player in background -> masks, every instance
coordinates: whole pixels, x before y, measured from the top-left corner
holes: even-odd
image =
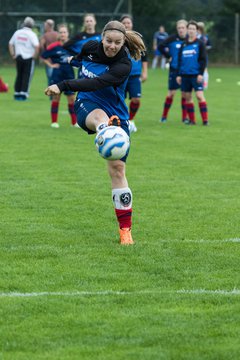
[[[98,32],[97,33],[95,29],[97,24],[95,15],[91,13],[87,13],[83,18],[83,29],[82,31],[78,33],[64,44],[64,48],[69,51],[72,55],[76,55],[81,52],[83,45],[90,40],[96,40],[100,42],[101,40],[101,33]],[[78,74],[78,78],[81,78],[81,67],[80,65]]]
[[[59,40],[49,45],[45,51],[41,55],[43,60],[46,65],[53,69],[52,74],[50,81],[51,84],[54,84],[64,80],[73,79],[75,78],[73,69],[71,65],[67,63],[67,58],[69,57],[69,53],[63,48],[63,44],[68,40],[69,36],[68,27],[63,24],[58,26],[58,32]],[[58,114],[60,99],[60,94],[53,94],[51,101],[51,128],[59,128],[58,119]],[[75,96],[74,91],[69,90],[65,90],[64,93],[67,97],[68,103],[68,109],[71,119],[72,126],[78,127],[76,115],[74,111],[74,106]]]
[[[204,96],[203,89],[203,74],[206,66],[207,60],[206,50],[205,45],[202,41],[197,38],[198,26],[196,21],[190,20],[187,26],[187,33],[188,35],[186,39],[182,44],[179,52],[178,63],[178,72],[177,81],[180,86],[181,84],[181,89],[185,94],[186,99],[186,103],[189,119],[189,125],[195,125],[196,123],[195,114],[192,99],[192,91],[194,88],[198,102],[202,120],[203,125],[208,125],[208,115],[207,104]]]
[[[59,36],[58,32],[54,30],[55,23],[54,20],[50,19],[47,19],[44,23],[44,33],[42,37],[40,39],[40,51],[42,52],[46,50],[49,45],[57,41]],[[52,74],[53,68],[46,65],[45,67],[48,83],[49,86],[50,84]]]
[[[168,33],[165,31],[165,27],[161,25],[158,31],[154,33],[153,40],[153,47],[154,55],[152,63],[152,69],[156,69],[160,60],[161,60],[161,69],[165,70],[166,60],[166,59],[159,49],[160,44],[168,37]]]
[[[138,131],[134,120],[137,112],[140,106],[140,99],[142,94],[141,83],[147,80],[148,72],[148,61],[146,52],[144,52],[139,60],[132,59],[132,69],[127,83],[126,92],[126,97],[129,93],[130,102],[129,107],[130,133]],[[133,30],[133,24],[132,17],[127,14],[121,17],[120,21],[124,25],[126,30],[131,31]]]
[[[24,101],[28,99],[29,95],[29,90],[34,70],[35,64],[35,60],[39,53],[39,41],[36,34],[32,29],[35,24],[34,20],[30,17],[26,17],[23,23],[23,27],[15,32],[11,38],[9,42],[9,52],[11,56],[16,62],[16,66],[17,74],[14,87],[14,100]]]
[[[206,47],[207,53],[212,49],[212,45],[208,36],[205,32],[205,24],[202,22],[198,22],[198,38],[204,42]],[[209,75],[207,67],[206,66],[203,76],[204,80],[203,85],[204,85],[204,89],[207,89],[208,87],[209,79]]]
[[[180,89],[180,85],[176,81],[177,74],[178,60],[178,55],[181,45],[185,39],[187,34],[187,20],[179,20],[176,24],[177,34],[172,35],[167,38],[160,44],[159,49],[164,56],[169,60],[170,68],[169,66],[168,87],[168,92],[164,104],[162,115],[160,120],[163,124],[167,121],[168,113],[172,105],[173,101],[175,95],[177,90]],[[187,115],[186,102],[184,93],[183,92],[181,98],[182,118],[182,122],[187,122]]]
[[[4,83],[4,82],[0,76],[0,92],[8,92],[9,86],[8,88],[8,84]]]
[[[131,62],[129,54],[136,59],[141,58],[141,52],[145,50],[145,46],[141,38],[138,33],[131,31],[127,31],[123,25],[117,21],[111,21],[105,25],[102,34],[102,41],[89,41],[83,47],[81,53],[69,60],[72,65],[82,64],[82,79],[66,80],[51,86],[44,90],[47,96],[58,95],[63,91],[69,90],[78,92],[75,104],[75,111],[77,115],[78,125],[89,134],[94,134],[109,125],[121,126],[125,132],[129,135],[128,119],[128,109],[125,103],[125,89],[127,80],[131,70]],[[125,164],[127,156],[120,160],[108,161],[108,171],[111,179],[112,187],[112,197],[119,225],[120,241],[121,245],[130,245],[134,243],[131,235],[132,217],[132,193],[127,181]]]

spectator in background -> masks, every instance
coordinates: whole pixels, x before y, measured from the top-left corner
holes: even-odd
[[[96,32],[95,28],[97,23],[96,20],[95,15],[91,13],[87,13],[83,18],[83,31],[82,31],[78,33],[68,41],[64,44],[64,48],[69,51],[72,55],[76,55],[81,52],[83,45],[87,42],[91,40],[95,40],[99,42],[101,41],[101,33],[97,32]],[[82,74],[81,73],[81,66],[79,66],[78,77],[79,78],[81,78]]]
[[[35,61],[33,60],[37,58],[39,51],[39,41],[36,34],[34,33],[32,29],[34,26],[34,20],[30,17],[25,17],[23,24],[23,28],[16,31],[11,38],[9,42],[9,51],[11,56],[16,62],[16,66],[17,74],[14,87],[15,91],[14,96],[15,100],[27,100],[29,96],[29,89],[34,69]]]
[[[205,24],[202,22],[198,22],[198,38],[204,42],[206,47],[207,52],[212,49],[212,45],[207,34],[205,32]],[[204,89],[206,89],[208,88],[209,76],[208,70],[206,66],[203,76],[203,83]],[[208,58],[207,61],[208,63]]]
[[[126,95],[129,94],[130,101],[129,108],[129,125],[130,133],[138,131],[136,126],[134,120],[137,112],[140,106],[140,99],[142,91],[141,90],[141,83],[147,80],[148,72],[148,63],[147,56],[146,52],[143,52],[140,60],[136,60],[131,57],[132,64],[132,68],[128,80],[126,88]],[[127,31],[133,31],[133,24],[132,17],[127,14],[122,16],[120,20],[123,25]]]
[[[57,41],[58,39],[58,35],[59,35],[57,31],[54,31],[54,27],[55,25],[54,20],[50,19],[47,19],[44,23],[44,32],[43,36],[40,39],[40,46],[41,52],[45,51],[49,45]],[[51,77],[53,69],[53,68],[47,65],[46,66],[46,73],[48,81],[48,85],[50,85]]]
[[[158,31],[154,33],[153,41],[153,45],[154,57],[152,63],[152,69],[156,69],[159,64],[160,58],[161,60],[161,69],[165,69],[166,61],[166,59],[159,49],[160,44],[168,37],[168,33],[165,30],[164,26],[161,25]]]
[[[41,56],[46,65],[52,69],[52,75],[50,81],[50,85],[60,82],[64,80],[69,80],[74,79],[74,73],[73,69],[71,65],[67,63],[67,58],[69,57],[69,53],[63,48],[63,44],[68,41],[69,35],[68,29],[66,25],[63,24],[58,26],[58,31],[59,41],[53,43],[49,45],[45,51],[41,55]],[[52,95],[51,110],[51,128],[59,128],[58,119],[58,112],[60,100],[60,94]],[[76,115],[74,111],[74,107],[75,95],[73,91],[69,90],[65,90],[64,93],[67,97],[68,101],[68,110],[71,117],[71,122],[73,127],[78,127]]]

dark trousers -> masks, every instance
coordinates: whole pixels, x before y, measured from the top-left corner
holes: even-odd
[[[27,95],[28,97],[29,88],[32,75],[33,74],[34,62],[32,58],[28,59],[24,59],[20,56],[19,55],[16,59],[16,63],[17,75],[15,82],[15,94],[23,93]]]

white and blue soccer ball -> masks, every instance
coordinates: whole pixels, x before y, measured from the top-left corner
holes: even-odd
[[[118,160],[124,157],[129,151],[130,141],[129,137],[125,131],[121,127],[117,126],[107,126],[100,131],[97,135],[95,139],[95,144],[97,149],[99,153],[104,159],[111,160]]]

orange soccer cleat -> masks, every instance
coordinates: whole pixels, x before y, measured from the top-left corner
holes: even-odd
[[[121,229],[121,228],[119,229],[120,235],[120,244],[123,245],[133,245],[134,243],[133,238],[132,240],[131,229],[129,228],[123,228]]]
[[[121,124],[121,122],[118,116],[114,115],[110,117],[108,124],[108,126],[120,126]]]

